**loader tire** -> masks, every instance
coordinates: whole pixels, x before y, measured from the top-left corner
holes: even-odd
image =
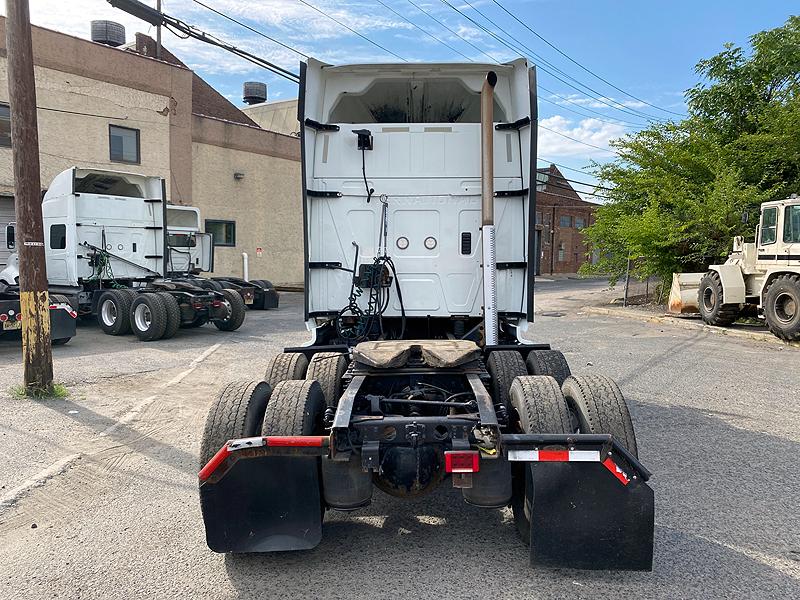
[[[608,376],[597,374],[574,376],[567,379],[563,385],[562,389],[568,405],[577,417],[581,433],[592,434],[610,434],[634,456],[638,458],[638,449],[631,417],[624,397],[616,382]]]
[[[204,467],[214,455],[228,440],[233,439],[258,436],[261,431],[265,412],[271,393],[271,387],[264,382],[242,380],[230,383],[223,387],[209,410],[201,443],[200,454],[200,467]]]
[[[224,319],[216,319],[213,321],[215,326],[222,331],[233,331],[238,329],[244,322],[246,310],[246,306],[240,294],[234,290],[224,288],[221,292],[224,297],[223,303],[227,303],[228,313]]]
[[[569,410],[557,380],[550,376],[522,376],[515,378],[510,391],[511,402],[519,415],[519,430],[523,433],[549,433],[554,434],[569,433],[571,425]],[[526,545],[530,545],[530,522],[532,494],[532,480],[527,463],[514,463],[512,467],[512,487],[513,491],[511,505],[515,524],[520,537]]]
[[[324,431],[323,416],[325,400],[320,384],[314,380],[286,380],[276,385],[271,396],[265,412],[261,436],[295,436],[320,434]]]
[[[163,298],[156,293],[143,293],[136,297],[130,307],[130,328],[140,341],[152,341],[160,339],[166,330],[167,322],[167,308]]]
[[[768,287],[764,300],[764,309],[765,319],[769,329],[774,335],[783,340],[792,341],[800,340],[800,274],[785,274],[776,278]]]
[[[308,361],[303,353],[282,353],[272,357],[267,367],[264,379],[274,389],[278,383],[287,380],[304,380],[308,366]]]
[[[491,395],[495,406],[502,404],[512,421],[512,404],[510,394],[511,387],[516,377],[528,375],[526,364],[520,353],[516,351],[503,350],[491,352],[487,361],[487,370],[491,377]]]
[[[130,314],[133,298],[122,290],[110,290],[103,293],[100,297],[97,307],[97,321],[102,331],[108,335],[119,336],[127,334],[131,330],[130,319]]]
[[[529,375],[547,375],[553,377],[561,386],[571,374],[568,364],[562,352],[555,350],[534,350],[529,353],[526,363]]]
[[[705,323],[714,326],[729,326],[738,318],[741,307],[737,304],[723,304],[723,287],[718,271],[709,271],[701,280],[698,292],[698,306],[701,317]]]
[[[347,367],[347,360],[345,354],[337,352],[321,352],[313,355],[308,365],[305,379],[318,381],[323,391],[327,407],[336,407],[342,392],[342,378]]]
[[[176,298],[167,292],[158,292],[158,294],[164,301],[167,313],[167,322],[164,333],[161,339],[170,339],[176,334],[181,324],[181,312],[179,304]]]

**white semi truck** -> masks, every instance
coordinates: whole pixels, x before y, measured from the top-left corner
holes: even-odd
[[[95,316],[105,334],[122,335],[131,331],[141,340],[146,341],[172,337],[180,327],[190,327],[212,322],[220,330],[231,331],[239,328],[245,319],[245,307],[240,295],[232,290],[207,290],[186,281],[173,281],[164,277],[168,272],[166,229],[166,197],[164,180],[158,177],[75,167],[64,171],[55,177],[44,196],[42,204],[48,281],[51,294],[65,297],[80,316]],[[0,281],[11,288],[17,283],[14,259],[0,275]],[[209,234],[198,234],[208,253],[213,252]]]
[[[287,348],[268,362],[263,379],[227,384],[210,409],[201,445],[200,500],[208,544],[214,551],[238,553],[313,549],[322,539],[324,510],[357,511],[371,502],[374,487],[399,498],[414,498],[449,482],[469,504],[490,509],[511,506],[518,531],[534,564],[583,568],[650,569],[652,563],[654,500],[647,469],[637,460],[637,442],[624,396],[611,378],[595,373],[571,375],[563,354],[542,343],[532,343],[534,310],[537,109],[535,71],[525,59],[503,64],[381,64],[333,66],[311,59],[301,65],[299,111],[301,130],[305,265],[306,323],[313,336],[309,345]],[[465,560],[500,559],[464,540]],[[342,582],[340,596],[353,594]]]

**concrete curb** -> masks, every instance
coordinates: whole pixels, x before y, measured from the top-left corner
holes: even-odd
[[[584,312],[638,320],[653,323],[661,323],[686,329],[703,331],[715,334],[754,340],[763,342],[796,348],[800,348],[800,342],[786,342],[765,331],[749,331],[720,327],[714,327],[707,325],[700,320],[673,317],[665,315],[647,313],[630,308],[616,308],[588,306],[583,308]]]

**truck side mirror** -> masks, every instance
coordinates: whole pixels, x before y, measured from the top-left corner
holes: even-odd
[[[6,240],[7,248],[12,250],[15,249],[15,228],[14,224],[8,224],[6,227]]]

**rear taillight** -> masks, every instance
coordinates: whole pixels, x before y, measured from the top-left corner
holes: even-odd
[[[203,303],[199,302],[194,302],[192,305],[194,309],[199,310],[204,308],[204,307]]]
[[[214,300],[212,303],[213,307],[215,308],[219,308],[222,304],[223,303],[219,300]]]
[[[21,313],[17,313],[15,318],[16,318],[17,321],[21,321],[22,319],[22,315]]]
[[[0,314],[0,322],[4,322],[8,321],[9,317],[7,314],[3,313],[4,314]]]
[[[445,464],[446,472],[451,473],[474,473],[479,472],[480,460],[478,451],[445,451]]]

